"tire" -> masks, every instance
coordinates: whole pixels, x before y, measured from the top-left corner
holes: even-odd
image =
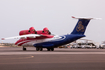
[[[26,51],[26,48],[23,47],[23,51]]]
[[[51,51],[54,51],[54,48],[51,48]]]
[[[40,51],[43,51],[43,49],[44,48],[40,47]]]
[[[39,49],[40,48],[36,47],[36,51],[39,51]]]
[[[50,48],[47,48],[47,51],[50,51]]]

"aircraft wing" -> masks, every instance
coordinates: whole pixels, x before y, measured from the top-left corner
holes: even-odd
[[[29,34],[27,35],[15,36],[14,37],[2,38],[2,40],[11,39],[15,39],[24,38],[31,37],[29,38],[34,38],[42,36],[43,35],[35,34]]]

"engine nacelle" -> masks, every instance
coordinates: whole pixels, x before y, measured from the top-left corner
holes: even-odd
[[[43,30],[39,30],[38,29],[37,34],[45,34],[50,35],[51,33],[47,27],[46,26]]]
[[[48,35],[52,33],[48,30],[48,28],[47,27],[42,30],[38,30],[37,32],[34,28],[35,27],[30,27],[29,30],[23,30],[19,32],[19,35],[23,35],[30,34],[48,34]]]
[[[19,35],[23,35],[30,34],[37,34],[37,33],[34,28],[35,27],[30,27],[29,30],[23,30],[19,32]]]
[[[23,30],[19,32],[19,35],[21,35],[32,34],[28,31],[30,30]]]
[[[51,34],[51,33],[47,27],[46,26],[43,30],[43,33],[47,34]]]

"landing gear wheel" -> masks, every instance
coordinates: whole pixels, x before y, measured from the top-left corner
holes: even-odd
[[[36,47],[36,51],[39,51],[39,49],[40,48]]]
[[[39,51],[43,51],[43,48],[42,47],[38,48],[41,50]]]
[[[50,51],[50,48],[47,48],[47,51]]]
[[[54,48],[47,48],[47,51],[54,51]]]
[[[43,51],[43,48],[41,47],[36,47],[36,51]]]
[[[26,48],[23,47],[23,51],[26,51]]]
[[[54,51],[54,48],[51,48],[51,51]]]

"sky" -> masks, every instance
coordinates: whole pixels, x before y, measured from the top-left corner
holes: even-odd
[[[19,31],[23,30],[27,30],[31,27],[34,27],[36,31],[37,30],[41,30],[45,27],[48,27],[52,34],[59,35],[63,35],[71,33],[75,26],[78,20],[76,19],[71,18],[71,16],[85,17],[89,17],[102,18],[102,20],[91,20],[89,24],[85,33],[86,37],[84,38],[87,39],[92,40],[96,42],[100,42],[105,41],[105,14],[105,0],[0,0],[0,39],[3,38],[7,37],[18,36],[19,35]],[[18,40],[17,39],[13,40],[13,39],[11,40],[3,40],[5,41],[0,40],[0,42],[14,43]]]

